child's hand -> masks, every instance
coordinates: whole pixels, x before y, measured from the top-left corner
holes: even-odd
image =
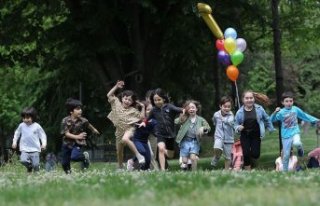
[[[78,139],[83,140],[81,139],[86,139],[87,133],[85,132],[83,132],[78,135]]]
[[[146,123],[144,122],[141,123],[136,125],[138,125],[138,128],[145,127],[146,127]]]
[[[205,132],[204,129],[204,127],[200,127],[197,132],[197,136],[200,137],[202,137]]]
[[[12,149],[16,149],[17,148],[17,144],[15,143],[12,144]]]
[[[116,86],[118,88],[123,88],[125,84],[124,81],[117,81]]]
[[[238,131],[241,132],[244,128],[244,126],[243,125],[239,125],[238,127]]]
[[[281,108],[279,107],[277,107],[274,112],[275,113],[279,112]]]
[[[41,145],[41,150],[45,150],[46,149],[46,145]]]

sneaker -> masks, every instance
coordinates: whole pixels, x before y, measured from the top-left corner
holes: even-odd
[[[139,164],[144,164],[145,162],[145,157],[141,155],[138,157],[137,155],[137,157]]]
[[[136,168],[134,168],[134,163],[132,159],[129,159],[127,162],[127,164],[126,168],[127,166],[127,171],[132,171]]]
[[[217,165],[217,161],[214,157],[211,162],[211,166],[216,167]]]
[[[83,152],[84,158],[85,158],[84,161],[84,169],[90,168],[89,167],[90,163],[90,159],[89,154],[88,152]]]
[[[303,157],[304,155],[304,151],[302,147],[298,148],[297,152],[299,157]]]

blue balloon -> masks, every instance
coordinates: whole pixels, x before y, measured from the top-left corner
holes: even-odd
[[[225,39],[230,38],[236,39],[237,37],[237,33],[235,29],[231,28],[227,28],[224,33],[224,37]]]

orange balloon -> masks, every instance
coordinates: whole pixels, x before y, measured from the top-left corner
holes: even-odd
[[[233,65],[231,65],[227,67],[226,73],[228,77],[231,81],[235,81],[237,80],[239,75],[239,71],[238,68]]]

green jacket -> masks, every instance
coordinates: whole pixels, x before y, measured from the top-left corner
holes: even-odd
[[[190,126],[191,122],[190,117],[184,122],[181,122],[180,118],[176,118],[175,120],[175,124],[180,125],[180,127],[176,138],[176,142],[179,143],[180,143],[185,136]],[[209,132],[211,128],[210,127],[208,123],[204,118],[197,115],[196,118],[196,131],[198,131],[202,126],[206,131],[207,129],[206,133]],[[200,138],[202,138],[198,135],[196,136],[198,141],[199,142],[200,142]]]

